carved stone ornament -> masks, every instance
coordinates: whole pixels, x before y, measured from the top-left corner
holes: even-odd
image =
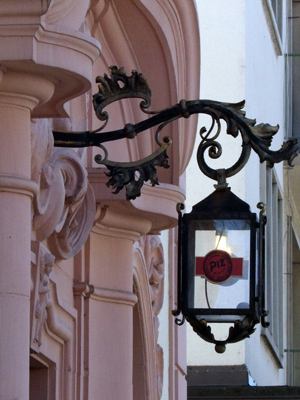
[[[153,317],[157,317],[163,305],[164,287],[164,259],[163,248],[159,236],[151,235],[145,237],[145,248],[144,253],[148,270],[149,282],[150,296],[151,300]]]
[[[39,184],[39,190],[33,202],[33,228],[36,233],[37,240],[41,242],[48,239],[49,250],[59,259],[67,259],[73,257],[82,247],[87,239],[94,222],[95,208],[95,201],[92,189],[87,179],[87,173],[78,155],[72,149],[53,149],[53,141],[51,131],[47,120],[32,123],[32,179]]]
[[[50,290],[50,276],[55,260],[55,258],[51,252],[43,245],[37,242],[32,242],[32,252],[31,275],[31,346],[35,351],[39,351],[39,348],[42,344],[42,337],[43,327],[47,319],[47,307],[50,302],[51,293]]]
[[[149,292],[152,309],[154,334],[154,339],[156,343],[156,364],[157,386],[157,398],[160,399],[162,395],[163,383],[163,377],[164,359],[162,347],[158,344],[159,322],[158,316],[163,306],[164,288],[164,257],[163,248],[159,236],[149,235],[144,237],[139,241],[144,250],[144,254],[149,280]]]

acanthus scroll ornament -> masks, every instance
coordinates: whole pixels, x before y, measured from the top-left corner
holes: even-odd
[[[47,239],[50,251],[54,254],[57,259],[67,259],[73,256],[81,249],[87,238],[94,222],[95,208],[95,201],[92,189],[87,179],[87,173],[78,155],[72,149],[53,149],[53,139],[46,121],[32,123],[32,154],[34,154],[32,165],[32,179],[39,184],[39,190],[33,202],[33,229],[36,233],[37,240],[41,242]]]

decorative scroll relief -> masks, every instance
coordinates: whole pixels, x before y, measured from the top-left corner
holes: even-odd
[[[95,208],[95,201],[92,189],[87,179],[87,174],[77,154],[72,149],[53,149],[53,140],[47,121],[40,121],[33,124],[32,135],[32,179],[38,183],[39,189],[33,203],[33,228],[36,233],[37,240],[41,242],[47,239],[49,248],[57,259],[67,259],[73,257],[82,247],[87,239],[94,222]]]
[[[146,263],[148,269],[150,296],[152,304],[152,309],[153,317],[157,317],[162,308],[164,292],[163,288],[164,278],[164,259],[163,248],[159,236],[146,236],[144,246],[144,252]]]
[[[149,280],[149,291],[152,310],[154,333],[154,338],[156,345],[156,363],[157,385],[157,389],[158,399],[160,399],[162,395],[163,383],[163,366],[164,364],[163,351],[162,347],[158,344],[159,322],[158,316],[163,306],[164,288],[164,257],[163,248],[159,236],[152,236],[144,236],[140,241],[140,245],[144,250],[144,254]]]

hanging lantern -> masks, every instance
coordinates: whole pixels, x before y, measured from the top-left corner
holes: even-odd
[[[179,227],[179,243],[180,249],[179,272],[179,291],[178,295],[180,310],[185,319],[191,324],[196,333],[208,342],[216,343],[215,350],[220,353],[225,352],[226,344],[240,341],[254,332],[254,325],[258,323],[262,314],[262,272],[258,262],[262,260],[258,253],[262,248],[263,231],[264,222],[258,220],[256,214],[251,212],[249,205],[233,194],[229,188],[221,187],[205,199],[194,206],[191,212],[180,216]],[[208,323],[233,323],[226,340],[216,340]]]

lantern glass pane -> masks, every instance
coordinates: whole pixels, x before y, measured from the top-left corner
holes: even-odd
[[[194,308],[199,309],[249,309],[250,300],[250,222],[243,220],[209,220],[207,221],[197,221],[195,227],[195,264],[194,287]]]

